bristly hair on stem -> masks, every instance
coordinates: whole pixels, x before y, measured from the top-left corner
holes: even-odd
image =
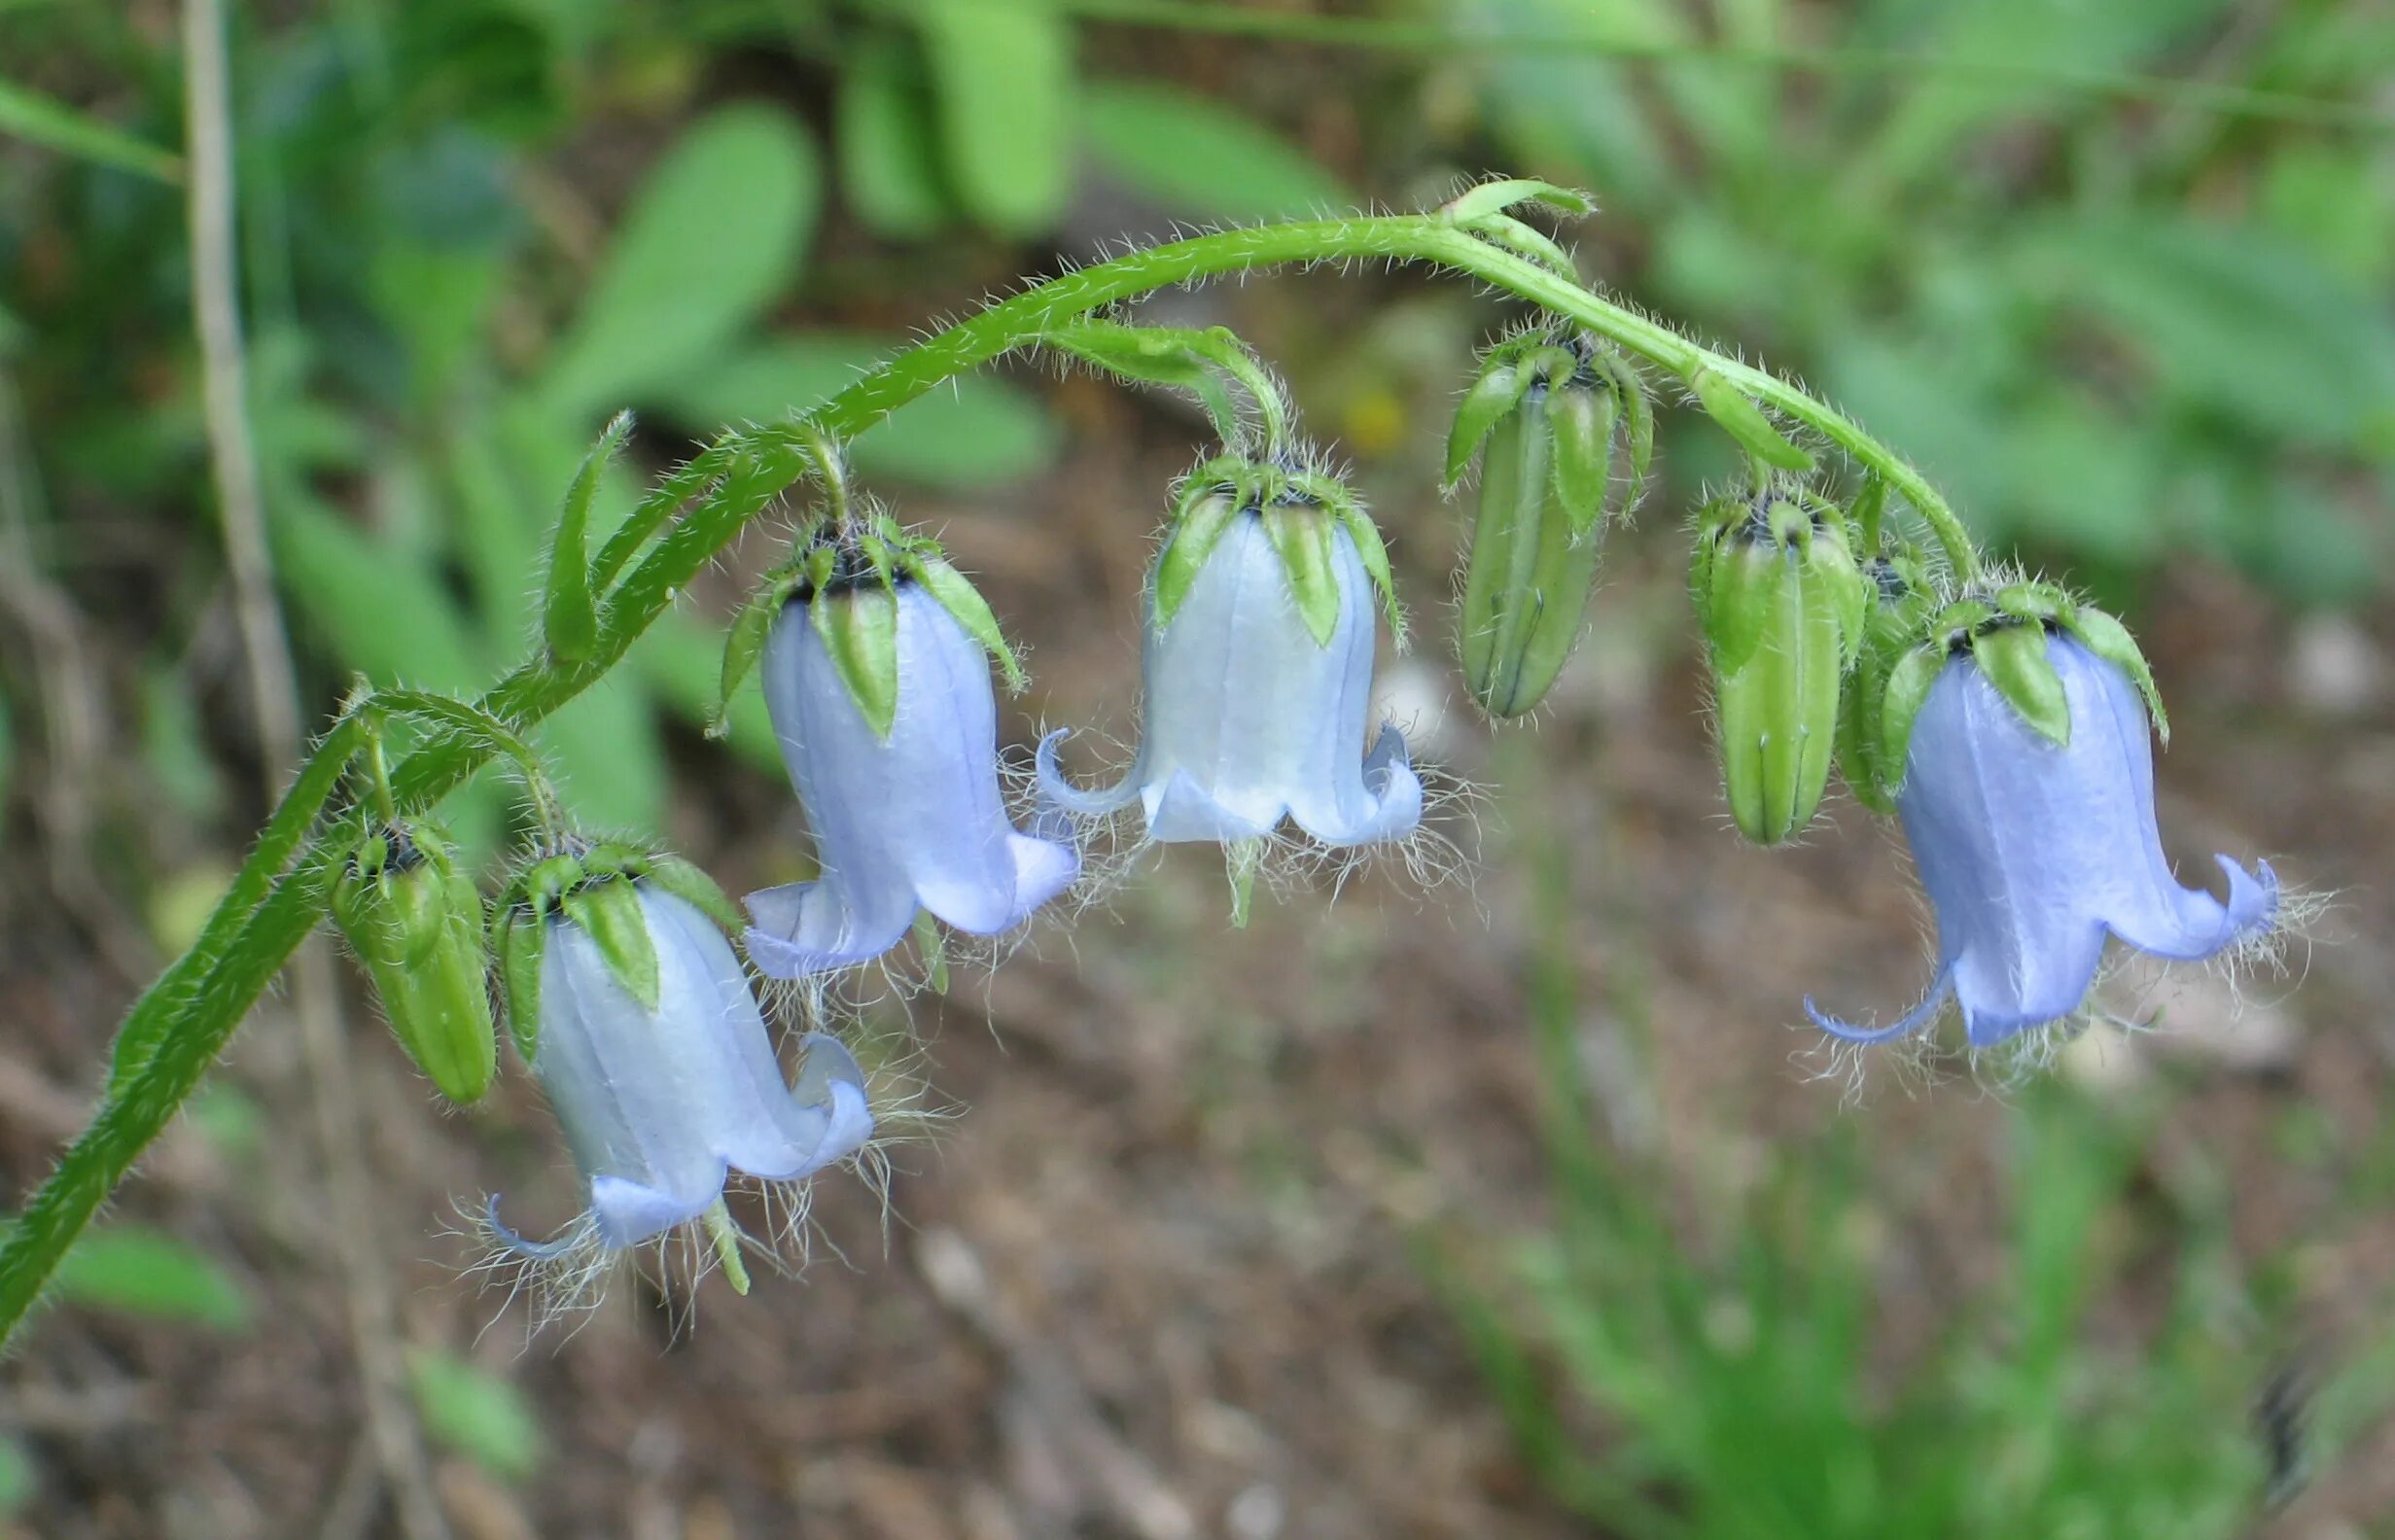
[[[850,440],[945,381],[1033,343],[1059,327],[1146,295],[1223,274],[1293,266],[1420,263],[1457,273],[1577,324],[1637,359],[1686,381],[1704,369],[1884,480],[1926,523],[1960,575],[1975,572],[1977,556],[1951,508],[1902,457],[1800,387],[1698,344],[1632,307],[1594,293],[1491,236],[1434,212],[1309,220],[1222,229],[1134,252],[1029,286],[898,353],[792,423],[730,432],[659,482],[590,561],[596,630],[585,654],[567,660],[543,648],[474,703],[475,710],[521,733],[598,682],[718,553],[795,481],[822,469],[821,445]],[[376,810],[335,802],[363,733],[348,717],[317,744],[199,938],[132,1007],[119,1037],[110,1094],[0,1246],[0,1341],[18,1328],[94,1212],[201,1080],[256,999],[325,915],[335,863],[367,831]],[[402,816],[423,813],[478,772],[500,751],[487,737],[444,733],[389,768],[390,792]]]

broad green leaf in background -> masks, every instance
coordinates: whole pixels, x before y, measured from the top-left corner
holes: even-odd
[[[820,212],[821,175],[813,141],[792,117],[777,108],[744,103],[719,110],[693,126],[644,182],[616,232],[581,312],[547,364],[538,395],[550,413],[566,423],[598,422],[658,381],[699,367],[792,283]]]
[[[55,1286],[61,1299],[105,1310],[230,1332],[247,1327],[254,1309],[247,1291],[227,1270],[198,1248],[161,1232],[130,1223],[92,1232],[73,1247],[58,1270]]]
[[[15,742],[10,705],[5,694],[0,692],[0,837],[5,837],[8,806],[8,795],[14,763]]]
[[[864,472],[960,491],[995,486],[1030,474],[1052,462],[1059,447],[1059,430],[1038,400],[1004,382],[976,373],[911,402],[854,442],[851,455]],[[899,346],[895,340],[864,333],[825,331],[772,339],[678,379],[653,403],[693,433],[704,434],[729,422],[777,422],[832,395]]]
[[[347,668],[366,674],[373,682],[471,693],[490,680],[486,650],[435,573],[374,540],[335,509],[312,497],[289,491],[270,505],[270,537],[281,585],[306,629],[328,644]]]
[[[2061,306],[2095,310],[2131,338],[2164,384],[2178,397],[2235,416],[2258,432],[2327,446],[2350,446],[2364,423],[2395,402],[2395,319],[2385,301],[2333,276],[2300,246],[2259,230],[2155,217],[2078,220],[2032,233],[2016,249],[2025,287],[2045,291]]]
[[[845,196],[863,222],[878,234],[891,239],[913,240],[930,235],[947,222],[950,198],[942,184],[934,130],[936,110],[920,56],[909,40],[894,34],[876,34],[862,40],[842,65],[835,107],[834,143]]]
[[[689,721],[703,727],[713,716],[721,690],[724,640],[720,630],[681,615],[667,615],[645,636],[630,654],[635,668],[655,689],[662,702]],[[780,747],[759,691],[745,688],[732,698],[726,717],[726,741],[753,763],[769,771],[782,766]]]
[[[980,223],[1006,236],[1030,236],[1049,229],[1063,214],[1073,178],[1073,129],[1076,114],[1073,25],[1051,0],[917,0],[913,7],[938,106],[938,128],[949,176],[966,209]]]
[[[1129,187],[1174,213],[1193,218],[1247,221],[1352,210],[1360,201],[1337,178],[1312,158],[1230,107],[1173,88],[1120,81],[1088,83],[1082,90],[1082,130],[1087,147],[1099,163]]]
[[[14,136],[111,167],[167,182],[179,180],[182,171],[178,156],[25,88],[0,80],[0,135]]]
[[[492,1475],[510,1481],[532,1476],[544,1457],[545,1441],[534,1407],[510,1381],[442,1351],[419,1350],[409,1355],[409,1382],[426,1430],[439,1442],[471,1459]]]

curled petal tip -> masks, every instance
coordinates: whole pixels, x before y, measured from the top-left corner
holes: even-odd
[[[1820,1011],[1812,997],[1805,998],[1804,1010],[1811,1023],[1825,1033],[1847,1042],[1868,1044],[1887,1041],[1912,1034],[1930,1023],[1944,1006],[1951,989],[1952,969],[1942,969],[1930,989],[1919,1003],[1894,1022],[1881,1027],[1859,1027],[1831,1017]]]
[[[1036,775],[1039,792],[1047,805],[1082,817],[1101,817],[1120,810],[1139,792],[1136,770],[1115,787],[1100,790],[1084,790],[1072,785],[1063,774],[1056,758],[1056,746],[1071,734],[1070,728],[1056,728],[1042,736],[1036,752]]]
[[[533,1242],[511,1229],[500,1217],[501,1194],[493,1193],[486,1198],[482,1219],[485,1229],[510,1252],[535,1260],[545,1260],[563,1255],[574,1248],[577,1237],[571,1226],[549,1242]]]

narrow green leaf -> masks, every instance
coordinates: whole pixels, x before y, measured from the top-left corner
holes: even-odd
[[[1351,505],[1339,512],[1341,526],[1347,530],[1356,546],[1359,559],[1381,601],[1395,648],[1402,652],[1407,645],[1407,630],[1403,609],[1397,597],[1386,542],[1370,513],[1359,506]]]
[[[659,1008],[661,986],[659,962],[635,882],[617,878],[592,882],[566,894],[559,905],[567,920],[581,927],[595,944],[614,977],[634,999],[652,1012]]]
[[[917,0],[914,9],[938,107],[938,124],[945,164],[964,205],[978,222],[1003,234],[1019,237],[1044,232],[1060,218],[1071,190],[1076,99],[1073,25],[1051,0]]]
[[[506,1480],[521,1480],[535,1473],[545,1453],[545,1442],[534,1407],[511,1382],[475,1365],[442,1352],[419,1349],[408,1356],[408,1380],[424,1427],[436,1441],[474,1461],[491,1475]]]
[[[1049,332],[1042,339],[1045,343],[1124,379],[1184,390],[1195,396],[1215,425],[1217,437],[1227,444],[1238,436],[1239,418],[1220,367],[1212,359],[1218,342],[1208,333],[1180,329],[1131,325],[1085,319]]]
[[[65,1256],[55,1278],[60,1297],[81,1304],[135,1315],[232,1332],[247,1328],[254,1312],[249,1293],[237,1279],[205,1252],[167,1234],[126,1223],[89,1234]]]
[[[590,508],[605,472],[630,433],[634,419],[628,410],[616,413],[582,462],[568,492],[557,524],[548,564],[544,611],[545,633],[550,650],[562,661],[578,662],[588,656],[597,643],[598,621],[589,574],[587,532]]]
[[[887,737],[895,722],[898,689],[897,655],[898,615],[895,595],[886,588],[869,584],[818,595],[809,607],[812,622],[858,708],[876,736]]]
[[[176,155],[30,89],[0,79],[0,134],[13,135],[65,154],[172,184],[182,179],[182,162]]]
[[[1811,471],[1814,459],[1781,435],[1752,399],[1712,369],[1699,368],[1691,379],[1691,385],[1708,414],[1753,457],[1766,465],[1792,472]]]
[[[705,366],[745,332],[795,276],[816,222],[821,192],[815,146],[801,125],[785,111],[757,103],[722,108],[693,125],[643,184],[616,229],[580,315],[549,360],[539,392],[552,415],[581,423],[629,402],[643,400]]]
[[[1573,216],[1584,216],[1594,213],[1596,204],[1586,193],[1542,181],[1528,179],[1499,179],[1480,183],[1440,207],[1439,214],[1453,224],[1465,225],[1482,216],[1503,212],[1523,202],[1536,202]]]
[[[1358,207],[1360,200],[1335,176],[1312,158],[1230,107],[1192,93],[1157,84],[1110,81],[1086,83],[1082,92],[1082,132],[1094,159],[1114,177],[1171,213],[1193,219],[1246,221],[1315,216]]]

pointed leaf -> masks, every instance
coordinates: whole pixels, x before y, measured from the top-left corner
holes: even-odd
[[[811,620],[858,708],[875,734],[886,738],[895,723],[898,689],[897,651],[898,615],[895,596],[885,587],[870,584],[819,594],[810,605]]]
[[[709,738],[721,738],[730,730],[730,706],[761,655],[773,624],[789,601],[783,582],[768,582],[747,601],[727,631],[722,652],[717,703],[710,714],[704,730]]]
[[[1362,507],[1351,504],[1339,512],[1340,524],[1349,532],[1356,546],[1359,559],[1380,599],[1395,648],[1403,652],[1407,644],[1405,616],[1397,597],[1386,543],[1375,522]]]
[[[1691,379],[1691,385],[1707,413],[1755,459],[1770,467],[1792,472],[1804,472],[1813,469],[1814,457],[1783,437],[1757,403],[1725,377],[1708,368],[1699,368]]]
[[[633,880],[613,878],[591,882],[565,895],[559,907],[568,921],[581,927],[596,945],[609,969],[627,994],[652,1013],[659,1007],[661,987],[660,969],[654,942]]]
[[[569,490],[555,531],[548,565],[544,612],[545,636],[551,652],[562,661],[577,662],[588,657],[597,645],[598,625],[587,556],[587,530],[590,508],[605,472],[621,447],[633,425],[632,413],[623,410],[613,418],[580,468]]]
[[[1595,212],[1595,202],[1587,193],[1549,183],[1531,179],[1499,179],[1480,183],[1441,206],[1437,213],[1447,222],[1462,226],[1483,215],[1501,213],[1525,201],[1540,203],[1570,215],[1584,216]]]
[[[6,81],[0,81],[0,135],[14,136],[101,164],[169,183],[181,181],[183,164],[172,152],[156,146],[46,96]]]
[[[1101,321],[1082,321],[1047,333],[1042,340],[1096,368],[1133,381],[1182,389],[1196,397],[1226,445],[1238,435],[1239,419],[1219,368],[1209,358],[1215,341],[1205,333],[1180,329],[1127,325]]]

